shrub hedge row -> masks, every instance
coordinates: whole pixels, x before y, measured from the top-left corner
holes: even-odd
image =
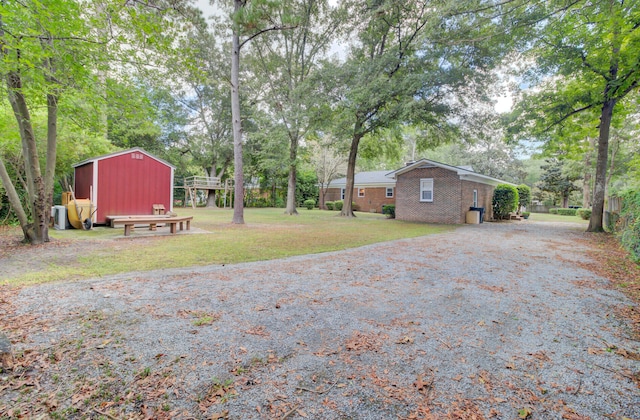
[[[622,199],[622,207],[620,212],[620,216],[616,225],[616,234],[624,247],[630,252],[632,257],[636,262],[640,262],[640,191],[627,191],[621,195]]]
[[[325,202],[325,207],[326,205],[327,210],[334,210],[341,211],[343,207],[344,203],[343,200],[339,200],[333,202],[329,201]],[[352,210],[355,211],[359,211],[359,209],[358,205],[354,202],[352,202]]]
[[[569,208],[560,208],[556,209],[558,215],[569,216],[575,216],[576,214],[577,209]]]
[[[592,210],[587,208],[580,208],[576,210],[576,214],[582,219],[585,220],[589,220],[591,216],[592,212]]]

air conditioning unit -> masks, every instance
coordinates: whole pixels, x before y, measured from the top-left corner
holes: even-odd
[[[64,230],[68,227],[67,216],[67,210],[65,206],[59,205],[53,206],[54,228],[57,230]]]

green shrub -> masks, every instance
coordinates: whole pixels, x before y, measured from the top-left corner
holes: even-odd
[[[494,217],[498,219],[509,219],[509,213],[516,211],[519,199],[518,195],[518,191],[515,186],[507,184],[500,184],[495,187],[492,203]]]
[[[626,191],[622,196],[622,206],[616,226],[616,234],[622,244],[630,253],[632,257],[636,262],[640,262],[640,191]]]
[[[341,200],[337,201],[336,201],[332,204],[334,204],[334,209],[338,211],[341,211],[343,207],[344,202]]]
[[[308,199],[303,202],[304,208],[305,206],[308,210],[312,210],[315,207],[316,201],[313,199]]]
[[[591,216],[592,212],[592,210],[587,208],[580,208],[576,210],[576,214],[582,219],[585,220],[589,220]]]
[[[327,210],[334,210],[334,202],[330,201],[326,201],[328,202],[325,202],[325,207],[326,205]]]
[[[518,208],[521,209],[522,207],[526,207],[525,208],[529,206],[531,202],[531,188],[524,184],[522,184],[517,186],[518,196],[519,197],[518,202]]]
[[[382,208],[382,214],[386,215],[386,217],[391,219],[395,219],[395,205],[393,204],[389,204],[387,205],[383,205]]]
[[[558,208],[550,208],[549,211],[550,214],[558,214]]]
[[[560,208],[556,209],[558,215],[567,216],[575,216],[576,214],[577,209],[567,208]]]
[[[263,208],[270,207],[271,203],[270,200],[267,199],[263,197],[258,197],[247,202],[247,207],[259,208]]]

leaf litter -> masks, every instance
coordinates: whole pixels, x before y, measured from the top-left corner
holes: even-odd
[[[609,258],[600,236],[587,235],[564,225],[523,222],[466,226],[450,233],[369,246],[352,250],[265,262],[118,275],[102,279],[0,290],[0,328],[12,341],[16,365],[0,374],[0,416],[20,418],[51,417],[65,418],[190,419],[378,418],[425,419],[553,418],[575,419],[640,418],[638,376],[637,302],[624,296],[619,289],[634,289],[638,276],[633,265],[613,263],[624,256],[618,249]]]

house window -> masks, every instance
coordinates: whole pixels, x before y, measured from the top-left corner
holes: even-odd
[[[420,202],[433,202],[433,178],[427,179],[420,179]]]
[[[345,188],[342,188],[341,191],[341,200],[344,200],[345,198]]]
[[[386,190],[386,198],[393,198],[393,187],[387,187]]]
[[[478,194],[477,190],[474,189],[473,192],[473,207],[478,207]]]
[[[363,188],[359,188],[358,191],[358,197],[365,197],[365,189]]]

